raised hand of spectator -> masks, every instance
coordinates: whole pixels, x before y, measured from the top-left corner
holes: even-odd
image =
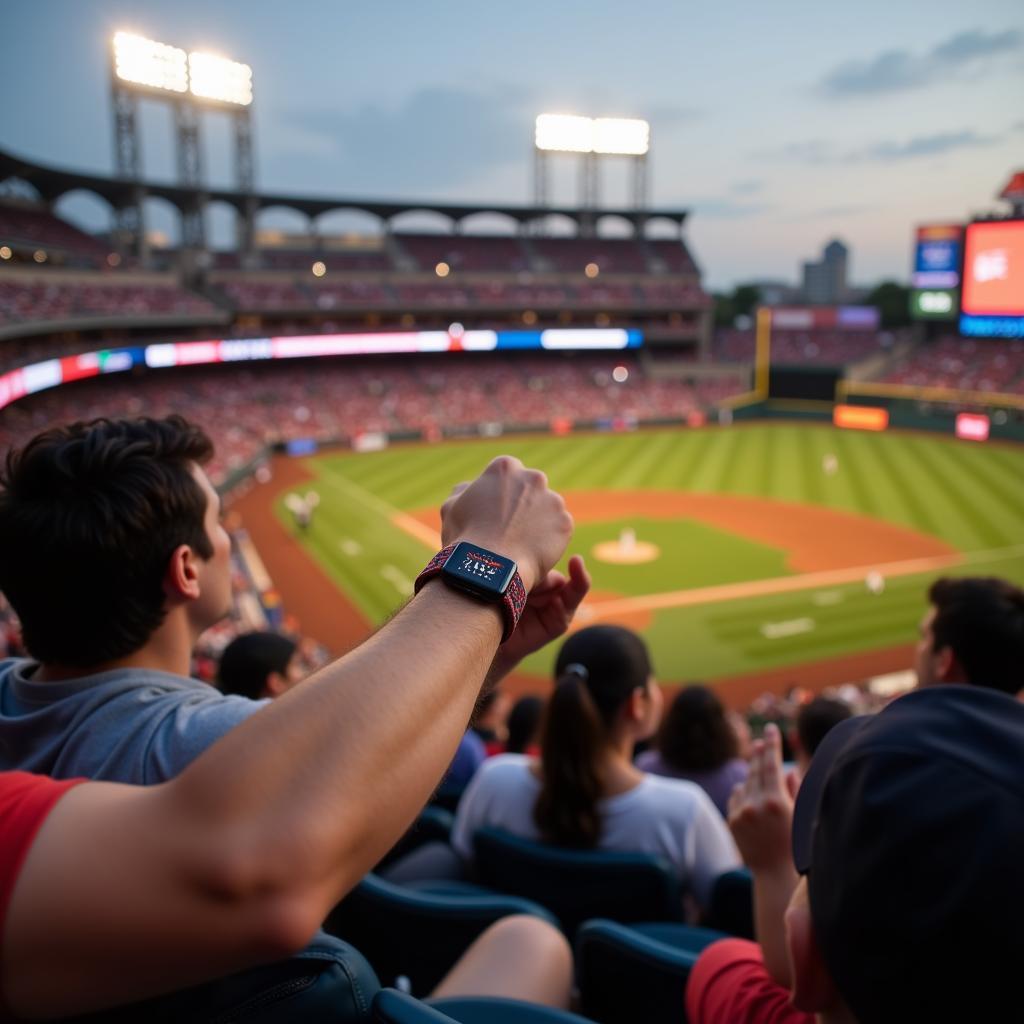
[[[478,478],[471,483],[458,485],[441,509],[443,543],[447,545],[462,540],[470,540],[516,561],[525,587],[529,593],[538,583],[547,584],[548,573],[564,552],[572,532],[573,521],[560,495],[550,489],[542,472],[525,468],[518,458],[500,455],[492,461]]]
[[[785,868],[792,872],[791,833],[795,786],[783,773],[780,730],[773,722],[765,726],[764,738],[754,742],[747,779],[733,790],[728,807],[728,823],[745,862],[752,871],[772,871]]]
[[[795,775],[785,776],[782,765],[781,733],[774,723],[765,725],[764,738],[754,742],[748,778],[736,787],[729,801],[728,824],[743,858],[753,874],[755,930],[769,974],[780,984],[791,987],[791,973],[785,942],[784,914],[798,879],[793,863],[791,835],[795,792],[798,785]]]
[[[552,569],[532,590],[515,632],[498,650],[488,676],[486,685],[494,685],[523,659],[564,634],[568,629],[579,606],[590,589],[591,579],[581,555],[573,555],[568,564],[568,575]]]

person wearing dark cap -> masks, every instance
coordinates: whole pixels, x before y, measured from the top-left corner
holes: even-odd
[[[952,685],[916,690],[897,699],[876,715],[852,718],[834,727],[818,749],[793,805],[787,801],[780,771],[767,783],[763,794],[776,822],[792,816],[792,857],[798,880],[785,916],[791,991],[771,979],[756,945],[732,939],[714,944],[702,954],[687,984],[687,1008],[690,1024],[813,1021],[870,1024],[886,1022],[997,1021],[1020,1019],[1019,965],[1024,951],[1024,773],[1024,705],[1009,695],[981,687]]]
[[[276,698],[299,683],[305,676],[297,642],[278,633],[257,631],[239,635],[228,644],[221,656],[218,672],[218,686],[223,693],[240,695],[251,699]]]

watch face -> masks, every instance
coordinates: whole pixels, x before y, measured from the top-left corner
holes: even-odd
[[[448,558],[443,568],[443,573],[451,582],[477,593],[499,597],[503,595],[516,569],[515,562],[479,546],[464,542],[459,544]]]

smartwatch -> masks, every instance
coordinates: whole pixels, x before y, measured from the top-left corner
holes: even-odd
[[[464,541],[444,548],[436,554],[418,576],[413,591],[418,592],[427,581],[439,576],[451,587],[486,602],[501,605],[505,622],[502,643],[506,641],[514,631],[525,606],[527,595],[515,561],[473,543]]]

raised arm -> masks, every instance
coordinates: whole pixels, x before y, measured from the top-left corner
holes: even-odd
[[[764,738],[755,742],[747,780],[736,787],[730,799],[728,823],[742,855],[753,876],[755,933],[762,950],[766,969],[775,981],[787,988],[792,984],[784,928],[784,914],[798,880],[793,862],[791,837],[795,784],[783,775],[780,731],[773,722],[765,726]]]
[[[103,784],[85,784],[65,795],[40,831],[11,899],[3,944],[3,988],[14,1011],[27,1015],[60,1015],[147,996],[291,952],[307,943],[328,909],[372,867],[414,819],[449,764],[500,640],[503,622],[497,610],[432,581],[371,639],[232,731],[174,781],[150,790]],[[548,489],[544,476],[507,457],[496,459],[473,484],[459,488],[441,512],[445,544],[464,538],[517,560],[527,590],[546,577],[568,542],[572,524],[561,498]]]

